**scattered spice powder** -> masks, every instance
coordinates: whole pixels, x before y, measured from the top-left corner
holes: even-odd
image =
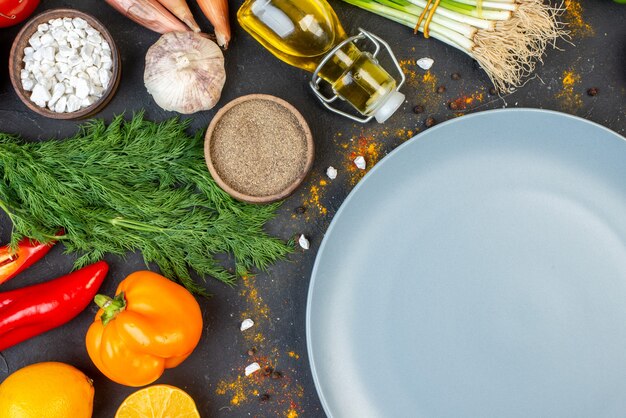
[[[404,141],[412,138],[418,133],[418,129],[417,128],[413,129],[407,129],[403,127],[396,130],[394,134],[398,138]],[[389,135],[383,133],[384,138],[385,137]]]
[[[236,375],[217,383],[216,394],[229,397],[229,404],[234,407],[251,402],[262,403],[263,408],[271,408],[272,412],[266,411],[266,416],[288,416],[288,414],[302,412],[297,400],[304,397],[304,389],[290,375],[297,373],[291,368],[277,370],[281,352],[276,347],[268,348],[265,335],[261,332],[240,334],[245,340],[242,350],[248,347],[246,354],[251,357],[241,358],[241,363],[236,366],[235,371]],[[247,275],[242,278],[240,296],[245,299],[248,308],[239,314],[241,318],[254,318],[256,329],[268,329],[268,323],[271,319],[271,311],[260,295],[256,285],[256,277]],[[249,376],[244,376],[244,367],[251,362],[256,362],[262,367],[260,371]],[[296,355],[294,351],[287,351]]]
[[[236,190],[247,195],[260,197],[278,194],[298,180],[305,169],[307,161],[307,143],[305,134],[298,120],[289,109],[270,100],[255,99],[238,104],[226,112],[216,126],[211,141],[211,156],[214,167],[223,181]]]
[[[232,382],[227,382],[223,381],[219,382],[216,392],[219,395],[225,395],[229,392],[231,395],[230,404],[234,406],[240,405],[243,401],[247,400],[247,393],[249,392],[249,388],[252,387],[253,383],[251,379],[239,376]]]
[[[592,26],[583,19],[583,9],[579,0],[564,0],[565,8],[565,19],[568,23],[567,30],[569,30],[571,35],[576,37],[593,36],[595,32]]]
[[[296,360],[300,358],[299,354],[297,354],[297,353],[293,351],[289,351],[288,353],[289,357],[293,358],[297,359]]]
[[[419,103],[423,107],[427,108],[430,111],[436,111],[441,105],[441,96],[437,93],[438,82],[437,77],[429,70],[425,71],[418,67],[415,59],[401,59],[399,63],[407,79],[406,83],[409,88],[404,88],[403,91],[407,96],[409,102]]]
[[[354,185],[379,161],[382,147],[381,143],[376,141],[371,137],[360,136],[358,139],[342,145],[343,148],[348,150],[344,160],[344,169],[346,173],[348,173],[350,185]],[[354,163],[354,160],[359,156],[363,156],[366,162],[366,169],[364,170],[359,169]]]
[[[482,102],[484,99],[484,93],[480,92],[477,92],[471,95],[464,95],[453,100],[449,101],[449,108],[456,111],[461,110],[465,110],[470,108],[478,102]]]
[[[574,112],[582,107],[583,103],[581,93],[577,91],[580,84],[580,76],[576,74],[573,70],[567,70],[563,72],[562,79],[562,88],[555,96],[560,102],[563,109],[570,112]]]
[[[246,310],[240,313],[240,317],[243,320],[247,318],[254,318],[258,326],[262,320],[269,320],[270,316],[269,308],[258,293],[258,290],[255,285],[255,281],[256,277],[252,275],[244,275],[242,278],[241,285],[240,296],[246,299],[249,308]],[[243,335],[248,337],[252,334],[243,334]],[[256,339],[256,335],[251,338]]]
[[[327,184],[325,180],[321,180],[318,182],[313,182],[310,187],[307,199],[304,204],[310,207],[316,208],[319,214],[324,216],[327,215],[328,211],[324,204],[322,202],[323,189]]]

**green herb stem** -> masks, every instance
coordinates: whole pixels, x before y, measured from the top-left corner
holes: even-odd
[[[291,251],[293,247],[267,234],[263,227],[275,214],[278,204],[262,206],[251,205],[236,201],[217,186],[207,170],[203,155],[203,138],[200,132],[193,136],[186,134],[188,123],[173,119],[160,123],[146,121],[141,113],[128,120],[118,116],[108,125],[101,121],[92,121],[83,125],[74,138],[29,143],[11,135],[0,133],[0,208],[7,213],[13,224],[12,245],[16,245],[24,236],[43,242],[62,238],[67,251],[80,254],[75,264],[76,268],[95,262],[108,253],[124,256],[128,252],[141,250],[145,263],[156,263],[165,276],[178,280],[192,291],[206,293],[205,287],[191,279],[192,270],[203,276],[211,276],[230,285],[236,277],[227,271],[215,257],[219,254],[233,254],[237,275],[254,268],[264,269]],[[54,234],[62,228],[65,232],[60,238]]]

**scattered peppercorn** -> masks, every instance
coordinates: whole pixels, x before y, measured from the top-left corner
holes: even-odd
[[[458,109],[458,105],[456,101],[452,101],[448,103],[450,104],[448,105],[451,110],[456,110]]]
[[[267,366],[266,366],[263,371],[263,375],[265,376],[269,376],[272,375],[273,369],[271,367]]]
[[[247,352],[248,355],[250,356],[254,356],[256,353],[256,348],[252,347],[254,348],[250,348]]]
[[[587,90],[587,94],[592,97],[597,95],[599,91],[600,90],[596,87],[592,87]]]
[[[270,395],[266,393],[266,394],[261,395],[259,398],[259,399],[261,402],[265,402],[269,401],[270,397]]]
[[[282,377],[282,373],[278,372],[279,371],[274,371],[271,376],[271,378],[276,380],[277,379],[283,378]]]
[[[492,96],[497,94],[497,92],[496,88],[492,86],[489,90],[489,95],[493,95]]]
[[[416,105],[413,109],[414,113],[416,114],[420,114],[424,112],[425,110],[424,106],[422,105]]]
[[[295,212],[298,214],[304,214],[306,212],[306,208],[304,206],[300,206],[296,208],[295,207]]]
[[[445,92],[446,91],[446,87],[442,85],[437,87],[437,93],[441,94]]]
[[[453,72],[451,76],[452,80],[457,80],[461,79],[461,75],[459,73],[455,72],[454,74]]]
[[[428,117],[425,122],[425,126],[428,128],[432,127],[432,126],[436,125],[437,121],[432,117]]]

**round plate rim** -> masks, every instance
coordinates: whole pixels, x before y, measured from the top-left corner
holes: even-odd
[[[412,145],[414,141],[435,135],[440,130],[450,125],[462,123],[472,119],[489,118],[493,115],[504,113],[516,113],[522,116],[528,114],[546,114],[558,118],[568,119],[590,125],[610,135],[622,140],[626,143],[626,138],[614,131],[595,122],[573,115],[552,110],[529,108],[509,108],[505,109],[497,109],[474,113],[446,121],[418,134],[393,150],[374,166],[359,182],[347,196],[334,216],[326,232],[318,250],[311,274],[307,296],[306,315],[305,319],[307,355],[312,376],[317,393],[325,413],[330,418],[334,417],[324,394],[318,373],[315,365],[313,345],[311,335],[311,305],[315,288],[317,273],[319,269],[323,253],[335,227],[346,208],[370,177],[374,176],[380,168],[396,154],[401,152],[407,147]]]

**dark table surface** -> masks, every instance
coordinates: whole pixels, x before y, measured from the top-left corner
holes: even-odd
[[[341,203],[363,174],[352,167],[351,158],[364,154],[370,167],[386,154],[422,130],[427,116],[440,122],[472,112],[505,107],[525,107],[553,109],[587,118],[622,134],[626,133],[626,7],[607,0],[586,1],[566,0],[570,10],[564,17],[570,23],[571,43],[558,42],[560,50],[549,50],[535,77],[517,91],[504,97],[489,94],[490,81],[469,57],[435,40],[413,35],[409,29],[336,1],[330,0],[348,32],[354,33],[357,27],[367,28],[390,42],[408,77],[407,102],[386,125],[359,125],[325,111],[307,89],[308,74],[276,60],[233,23],[234,37],[226,56],[228,78],[221,101],[214,110],[193,115],[193,129],[205,129],[218,109],[232,99],[250,93],[273,94],[290,102],[301,111],[311,126],[316,142],[316,161],[310,177],[283,205],[278,216],[267,228],[285,240],[303,232],[311,239],[311,250],[298,252],[259,275],[230,288],[210,279],[206,288],[216,296],[201,301],[206,328],[198,348],[180,367],[167,371],[157,383],[176,384],[194,397],[202,416],[317,417],[325,416],[315,391],[306,353],[305,328],[306,297],[312,265],[319,245],[328,226]],[[0,380],[27,364],[44,361],[59,361],[73,364],[95,380],[94,417],[112,417],[120,402],[135,389],[112,383],[93,366],[84,347],[84,336],[96,310],[93,305],[69,324],[4,351],[0,360]],[[110,104],[97,116],[109,120],[116,114],[144,109],[148,118],[159,121],[174,115],[158,108],[143,87],[143,66],[146,49],[158,39],[157,35],[125,19],[103,1],[89,0],[76,1],[44,0],[38,10],[70,6],[93,14],[109,28],[122,55],[122,78],[119,90]],[[46,119],[28,110],[18,99],[8,79],[6,60],[18,27],[0,30],[0,131],[17,133],[32,141],[75,134],[77,122]],[[2,288],[6,290],[60,276],[71,269],[74,257],[63,254],[63,246],[56,246],[48,257]],[[108,257],[112,268],[101,291],[110,295],[125,276],[144,267],[140,255],[133,254],[124,259]],[[242,377],[245,366],[255,360],[282,372],[280,380],[257,374],[252,378]],[[436,62],[428,73],[414,64],[419,57],[431,57]],[[256,322],[255,327],[243,333],[239,331],[240,320],[250,317]],[[340,173],[334,182],[325,177],[325,169],[332,164]],[[2,217],[2,239],[6,241],[10,233],[9,221]],[[202,27],[208,31],[211,26],[192,5]],[[454,100],[462,108],[455,113],[447,105]],[[591,86],[600,90],[594,98],[585,93]],[[424,106],[425,112],[418,115],[411,110],[417,105]],[[257,350],[253,360],[246,352],[254,346]],[[243,1],[231,1],[233,13]],[[434,92],[441,84],[447,88],[443,94]],[[269,401],[260,401],[263,394],[270,394]],[[458,81],[451,78],[453,72],[462,76]]]

